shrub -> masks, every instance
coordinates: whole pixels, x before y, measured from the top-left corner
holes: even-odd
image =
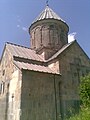
[[[90,107],[90,73],[89,75],[81,78],[80,87],[80,99],[84,107]]]
[[[82,108],[79,114],[74,116],[69,119],[70,120],[90,120],[90,108]]]
[[[90,120],[90,73],[89,75],[81,78],[79,90],[80,90],[80,99],[82,104],[81,105],[81,109],[78,115],[77,113],[75,116],[73,116],[67,120]]]

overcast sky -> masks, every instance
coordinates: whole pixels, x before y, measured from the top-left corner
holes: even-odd
[[[5,42],[9,42],[22,45],[25,46],[30,47],[30,37],[28,33],[28,29],[31,24],[34,20],[41,12],[46,6],[46,0],[0,0],[0,56],[1,56]],[[80,45],[84,50],[89,57],[90,57],[90,0],[49,0],[49,7],[53,9],[69,26],[69,34],[71,33],[75,33],[76,39]]]

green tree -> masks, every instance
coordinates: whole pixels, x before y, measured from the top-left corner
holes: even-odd
[[[80,99],[82,103],[83,106],[86,107],[90,107],[90,74],[86,76],[81,78],[80,87]]]
[[[90,120],[90,74],[86,76],[81,78],[79,90],[80,92],[80,99],[82,104],[81,105],[81,109],[78,115],[77,113],[76,115],[71,117],[69,120]]]

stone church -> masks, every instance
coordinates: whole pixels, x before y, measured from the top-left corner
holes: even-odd
[[[85,75],[89,73],[90,71],[90,60],[89,58],[80,46],[76,40],[70,43],[68,43],[68,37],[69,27],[66,22],[59,17],[48,5],[45,8],[35,20],[34,20],[29,28],[30,40],[30,48],[19,45],[12,43],[6,43],[0,60],[0,120],[65,120],[66,116],[70,116],[73,112],[74,113],[78,112],[80,103],[79,100],[78,88],[80,81],[80,77]]]

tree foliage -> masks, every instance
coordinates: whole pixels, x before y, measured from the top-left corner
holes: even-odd
[[[81,78],[80,87],[80,99],[84,107],[90,107],[90,73],[89,75]]]
[[[82,108],[79,114],[77,114],[69,119],[70,120],[90,120],[90,108]]]
[[[81,109],[79,113],[80,114],[77,114],[71,117],[69,120],[90,120],[90,74],[86,76],[81,78],[80,87],[79,86],[80,94],[80,99],[82,104],[81,105]]]

